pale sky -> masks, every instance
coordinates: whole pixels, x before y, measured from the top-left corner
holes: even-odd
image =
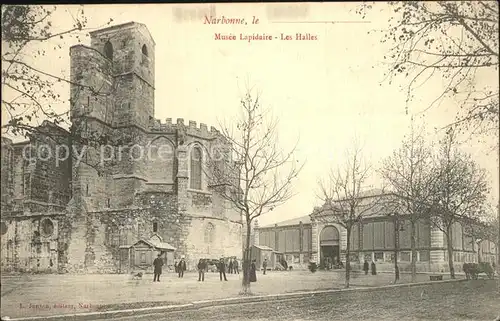
[[[300,142],[295,156],[298,160],[307,162],[294,188],[297,195],[285,205],[258,220],[261,225],[268,224],[310,214],[319,201],[315,195],[317,180],[343,161],[341,157],[356,135],[365,143],[365,155],[371,159],[374,167],[400,145],[404,135],[408,133],[411,116],[405,114],[405,92],[399,89],[400,83],[390,85],[382,80],[387,67],[382,60],[388,47],[380,42],[381,35],[367,33],[371,30],[387,28],[389,10],[384,3],[378,4],[374,14],[367,17],[368,23],[329,24],[321,23],[272,23],[278,21],[362,21],[353,11],[358,3],[339,3],[325,3],[291,4],[288,11],[295,14],[285,17],[287,4],[172,4],[90,5],[84,7],[89,27],[103,27],[111,17],[114,24],[135,21],[146,25],[156,43],[155,116],[163,121],[167,118],[182,118],[213,126],[239,112],[239,100],[247,82],[262,92],[262,105],[271,108],[279,120],[280,140],[285,150],[290,149],[300,136]],[[410,104],[410,113],[415,114],[418,121],[424,119],[428,128],[441,127],[453,121],[457,107],[455,103],[447,101],[423,114],[419,114],[442,92],[443,84],[438,77],[419,88],[417,99]],[[498,166],[497,153],[491,150],[491,142],[487,144],[468,143],[464,146],[490,174],[494,200],[498,201]],[[281,33],[294,35],[299,32],[317,35],[318,40],[308,41],[218,41],[214,39],[215,32],[241,34],[264,33],[279,37]],[[58,40],[63,49],[51,52],[49,57],[36,62],[37,66],[51,73],[69,76],[69,47],[76,42]],[[203,25],[203,14],[209,12],[212,5],[218,17],[245,18],[249,25]],[[57,29],[66,30],[72,23],[71,13],[76,13],[77,6],[59,6],[52,20]],[[61,96],[69,99],[69,86],[63,86]],[[250,25],[253,15],[261,21],[258,25]],[[375,176],[369,184],[379,186],[379,181]],[[498,85],[498,78],[484,79]],[[91,44],[88,36],[83,38],[83,44]],[[60,108],[69,108],[69,103],[65,102]]]

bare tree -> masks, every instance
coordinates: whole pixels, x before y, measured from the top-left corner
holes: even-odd
[[[2,132],[13,134],[23,134],[35,131],[41,122],[36,123],[36,119],[49,120],[57,125],[68,121],[68,111],[59,113],[54,110],[53,105],[64,101],[57,89],[57,85],[61,83],[73,84],[84,89],[92,90],[97,96],[100,88],[91,88],[82,83],[75,82],[60,74],[54,74],[44,70],[37,66],[37,61],[48,55],[56,57],[66,53],[60,53],[62,46],[58,40],[72,39],[79,44],[84,31],[88,30],[86,17],[82,6],[73,16],[73,25],[61,30],[59,26],[54,26],[51,17],[58,7],[27,5],[4,5],[2,9],[2,92],[2,107],[6,109],[8,119],[2,125]],[[45,50],[51,45],[50,51]]]
[[[59,92],[61,85],[68,84],[74,89],[69,101],[70,105],[75,104],[79,93],[84,93],[93,98],[112,95],[114,88],[104,90],[104,86],[98,84],[93,86],[86,84],[80,79],[59,73],[48,71],[39,63],[43,57],[60,57],[68,53],[63,51],[63,41],[70,40],[80,44],[82,35],[88,30],[86,17],[82,6],[74,14],[67,12],[73,19],[73,25],[65,27],[59,26],[51,21],[51,17],[58,8],[56,7],[28,5],[4,5],[2,9],[2,96],[1,100],[2,108],[2,135],[23,136],[43,140],[48,139],[56,144],[64,144],[75,158],[81,148],[111,142],[112,134],[88,130],[85,125],[86,118],[74,118],[70,120],[69,109],[62,111],[57,111],[56,105],[68,102]],[[95,168],[99,167],[99,162],[90,165]],[[95,68],[89,59],[89,69]],[[58,126],[67,130],[53,130]],[[114,21],[110,19],[107,25]]]
[[[456,134],[453,130],[449,130],[446,136],[441,142],[440,151],[433,171],[436,179],[430,187],[433,196],[432,203],[431,221],[433,225],[441,230],[445,235],[447,243],[448,262],[450,271],[451,278],[455,278],[453,263],[453,227],[456,222],[465,225],[471,221],[480,217],[482,210],[486,207],[487,194],[489,190],[486,173],[483,169],[478,166],[471,156],[461,151],[457,147]]]
[[[259,94],[254,95],[249,89],[240,102],[241,108],[241,114],[234,127],[226,124],[221,124],[221,133],[228,144],[220,144],[227,147],[218,149],[210,158],[206,167],[212,187],[236,210],[242,213],[247,228],[243,261],[243,271],[242,294],[250,293],[250,286],[249,275],[251,259],[251,242],[250,238],[252,221],[264,214],[274,210],[292,197],[292,182],[299,174],[303,166],[294,157],[295,147],[288,152],[284,152],[280,147],[277,134],[278,124],[277,120],[271,117],[269,111],[262,109]]]
[[[452,98],[461,106],[451,126],[463,125],[459,128],[478,133],[498,134],[499,116],[499,89],[497,76],[499,61],[499,29],[498,24],[499,6],[497,1],[391,1],[389,9],[394,12],[389,19],[389,28],[383,31],[383,42],[392,45],[384,57],[388,65],[387,78],[392,82],[398,75],[410,81],[402,86],[407,91],[407,104],[406,109],[408,113],[408,103],[414,99],[418,93],[418,88],[431,79],[445,81],[444,88],[426,110],[438,104],[445,98]],[[364,3],[356,11],[364,17],[368,11],[373,11],[373,5]]]
[[[489,241],[495,244],[496,247],[498,247],[498,219],[495,215],[492,207],[487,205],[483,208],[484,212],[479,214],[477,217],[468,218],[464,219],[465,223],[464,230],[469,236],[471,236],[478,245],[479,246],[484,241]],[[479,251],[478,252],[478,262],[479,260]]]
[[[314,218],[325,223],[334,223],[339,225],[346,229],[347,234],[345,287],[348,288],[350,283],[351,237],[352,231],[354,226],[361,223],[364,216],[375,212],[381,209],[382,197],[367,195],[363,188],[372,173],[372,169],[370,165],[366,163],[362,155],[362,149],[356,141],[352,148],[346,151],[345,163],[336,169],[332,169],[327,182],[319,182],[320,192],[319,198],[325,204],[314,213]]]
[[[422,132],[423,128],[416,132],[412,124],[410,135],[404,139],[401,146],[398,150],[394,151],[392,155],[384,160],[380,172],[385,181],[398,196],[396,199],[398,208],[395,209],[408,217],[411,227],[410,244],[412,255],[411,264],[412,278],[412,282],[416,282],[416,261],[417,257],[416,248],[416,228],[419,221],[423,220],[427,216],[430,199],[430,192],[428,185],[432,180],[432,172],[430,171],[432,160],[431,150],[426,144]],[[395,223],[395,227],[397,230],[398,221],[396,218]],[[395,267],[397,270],[397,262]]]
[[[474,217],[476,224],[468,224],[467,229],[472,229],[475,225],[475,231],[471,231],[471,233],[476,233],[477,237],[484,240],[488,240],[497,244],[498,218],[496,215],[494,207],[488,204],[482,208],[483,212],[479,214],[479,217]]]

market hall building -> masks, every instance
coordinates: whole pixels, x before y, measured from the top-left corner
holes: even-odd
[[[274,249],[276,254],[284,258],[289,266],[305,270],[310,262],[316,262],[323,268],[330,262],[336,262],[340,260],[345,266],[345,256],[347,245],[347,230],[340,225],[327,220],[332,215],[325,215],[325,206],[315,208],[309,215],[267,226],[255,226],[254,239],[255,245],[266,246]],[[373,211],[364,213],[362,223],[355,225],[352,230],[350,243],[351,265],[353,269],[361,269],[364,260],[376,262],[379,271],[394,271],[394,255],[397,241],[399,242],[398,261],[399,268],[403,271],[409,271],[412,254],[410,245],[411,225],[407,215],[401,213],[397,216],[392,215],[387,207],[383,209],[373,207]],[[441,230],[431,227],[430,222],[422,220],[416,223],[416,241],[417,271],[445,272],[449,271],[446,237]],[[495,244],[487,240],[477,240],[467,234],[465,228],[459,223],[455,223],[452,232],[454,262],[456,271],[461,271],[463,262],[494,262],[496,253]],[[374,202],[383,198],[394,197],[394,194],[377,194],[366,198]]]

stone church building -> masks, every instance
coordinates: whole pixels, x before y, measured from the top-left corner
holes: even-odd
[[[154,118],[155,68],[155,43],[145,25],[132,22],[90,32],[91,46],[78,44],[70,48],[71,70],[70,103],[71,129],[67,130],[45,121],[27,142],[18,143],[2,138],[1,219],[1,266],[3,271],[15,271],[89,273],[118,272],[151,268],[151,261],[158,254],[162,254],[170,267],[174,261],[184,257],[190,270],[200,258],[241,257],[242,243],[242,217],[221,196],[224,187],[214,185],[209,178],[212,164],[207,161],[214,150],[223,150],[228,144],[215,128],[191,121],[185,124],[183,119],[160,121]],[[231,162],[227,153],[216,153],[222,158],[217,164],[222,168]]]

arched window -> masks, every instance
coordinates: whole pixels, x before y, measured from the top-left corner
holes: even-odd
[[[145,43],[142,47],[142,54],[146,56],[147,58],[148,54],[148,51],[146,46]]]
[[[111,246],[119,246],[120,244],[120,228],[115,224],[109,224],[106,229],[105,234],[106,245]]]
[[[215,238],[215,227],[212,223],[208,223],[206,228],[205,231],[204,240],[206,244],[210,244],[214,242]]]
[[[201,190],[202,188],[201,180],[202,172],[202,153],[201,148],[197,147],[194,147],[191,153],[190,170],[190,188],[192,189]]]
[[[328,226],[324,227],[320,234],[320,244],[323,245],[338,245],[339,243],[339,232],[337,228],[333,226]]]
[[[45,236],[50,236],[53,234],[54,230],[54,225],[52,221],[50,219],[46,218],[47,219],[43,219],[40,225],[41,225],[42,234]]]
[[[104,54],[108,59],[113,60],[113,48],[112,44],[108,41],[104,46]]]

